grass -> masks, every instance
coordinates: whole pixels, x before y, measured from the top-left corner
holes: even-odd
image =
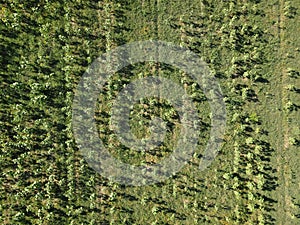
[[[110,1],[106,0],[99,3],[91,2],[82,8],[80,1],[60,3],[44,3],[51,7],[69,13],[41,27],[41,38],[22,31],[24,25],[13,27],[13,14],[1,16],[1,20],[7,19],[12,33],[17,30],[21,33],[16,42],[22,47],[16,47],[21,56],[21,62],[13,56],[7,70],[12,74],[17,74],[15,79],[2,78],[4,90],[9,85],[12,92],[1,95],[19,106],[4,108],[9,104],[3,104],[3,111],[9,114],[1,126],[8,128],[1,136],[1,145],[5,150],[1,157],[4,167],[1,178],[6,187],[1,188],[1,209],[0,222],[7,224],[35,223],[51,225],[53,221],[65,224],[121,224],[299,224],[300,212],[299,147],[300,135],[299,122],[300,90],[299,40],[300,2],[282,0],[260,1],[230,1],[166,0]],[[95,115],[100,138],[113,156],[124,162],[135,165],[156,163],[171,154],[180,136],[181,124],[175,109],[168,101],[149,97],[141,100],[132,107],[130,126],[133,134],[139,139],[150,136],[149,122],[154,117],[161,117],[169,126],[163,144],[150,151],[136,151],[120,141],[110,125],[111,110],[115,99],[122,88],[133,80],[149,76],[161,76],[172,80],[180,85],[192,96],[202,123],[197,150],[192,159],[179,172],[163,182],[143,187],[128,187],[111,182],[93,171],[79,154],[70,129],[70,96],[81,73],[96,56],[121,44],[148,39],[168,41],[189,48],[207,62],[214,73],[222,89],[227,109],[227,127],[222,148],[210,167],[203,171],[199,171],[199,165],[210,134],[210,108],[202,91],[188,75],[178,69],[161,63],[149,62],[128,66],[112,76],[99,94]],[[4,12],[16,7],[16,14],[24,12],[23,6],[7,3],[0,9]],[[51,9],[43,13],[56,19]],[[289,110],[285,107],[290,101],[294,109]],[[43,23],[42,14],[34,14]],[[35,120],[43,112],[46,118]],[[47,85],[31,85],[30,83],[43,84],[48,81]],[[22,38],[31,40],[28,45]],[[294,77],[290,76],[291,68],[294,72]],[[45,42],[51,43],[45,48]],[[13,55],[14,47],[9,52]],[[1,73],[6,74],[5,68]]]

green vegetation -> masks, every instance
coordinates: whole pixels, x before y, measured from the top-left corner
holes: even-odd
[[[187,0],[89,1],[80,0],[36,1],[5,0],[1,2],[0,45],[1,50],[0,85],[0,224],[221,224],[300,224],[300,169],[299,165],[300,127],[300,88],[299,41],[300,2],[281,0]],[[210,167],[200,172],[198,168],[210,132],[210,108],[205,96],[199,87],[187,74],[171,66],[159,63],[147,62],[129,66],[114,74],[100,93],[95,116],[100,138],[114,157],[131,164],[152,164],[171,154],[179,135],[180,121],[177,113],[169,102],[161,99],[147,98],[134,105],[131,116],[131,127],[135,135],[141,139],[149,134],[149,121],[155,115],[167,122],[167,133],[164,143],[151,151],[139,152],[122,145],[109,125],[112,103],[123,86],[135,79],[150,76],[162,76],[173,80],[184,87],[193,99],[201,121],[201,134],[199,138],[199,147],[190,162],[177,174],[162,183],[140,187],[128,187],[111,182],[91,169],[79,152],[74,139],[72,129],[72,103],[75,89],[81,77],[93,60],[103,53],[125,43],[148,39],[168,41],[190,49],[207,62],[221,86],[227,109],[227,128],[223,147]]]

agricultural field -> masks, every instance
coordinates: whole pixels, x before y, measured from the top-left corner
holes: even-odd
[[[0,4],[0,45],[1,51],[0,88],[0,224],[74,224],[137,224],[202,224],[295,225],[300,224],[300,117],[300,0],[152,0],[104,0],[100,1],[78,0],[45,0],[39,1],[3,0]],[[198,114],[200,125],[197,149],[190,160],[180,171],[163,181],[147,185],[135,186],[125,185],[111,180],[94,170],[80,152],[73,130],[73,102],[77,87],[82,76],[99,56],[124,44],[147,40],[168,42],[192,51],[207,64],[221,88],[226,109],[226,129],[221,150],[209,167],[200,171],[199,167],[210,135],[212,117],[209,102],[202,89],[188,74],[176,67],[158,62],[137,63],[123,68],[111,76],[98,94],[94,115],[99,138],[112,156],[125,163],[133,165],[153,165],[171,155],[181,135],[181,120],[174,107],[167,100],[154,97],[144,98],[132,107],[130,115],[130,126],[134,135],[140,139],[150,135],[149,123],[154,116],[166,121],[166,135],[162,144],[148,151],[137,151],[123,144],[110,126],[113,103],[122,89],[134,80],[152,76],[170,79],[182,87],[191,98]]]

